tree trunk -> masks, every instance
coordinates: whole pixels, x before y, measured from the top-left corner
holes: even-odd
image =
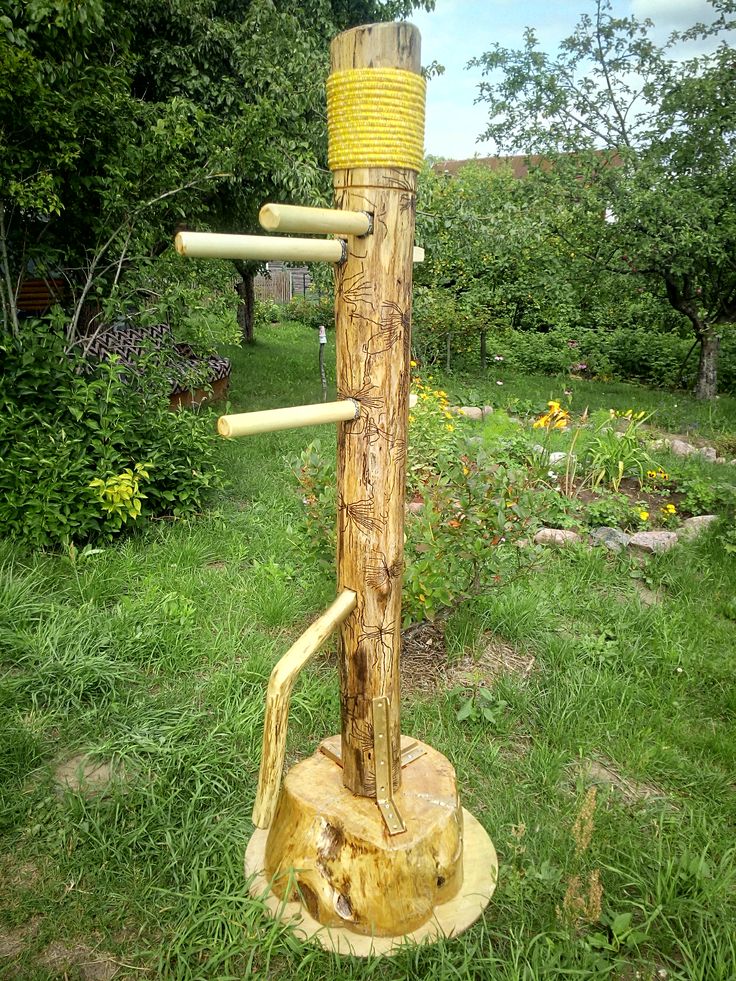
[[[700,351],[698,373],[695,391],[695,398],[706,400],[713,399],[717,393],[717,372],[720,338],[716,331],[713,327],[706,327],[699,333]]]
[[[236,285],[235,289],[240,299],[237,312],[237,317],[243,343],[251,344],[255,343],[254,330],[255,304],[254,280],[256,266],[240,261],[233,263],[240,277],[240,281]]]
[[[446,371],[450,372],[451,368],[451,335],[449,332],[446,336],[445,366]]]
[[[487,332],[484,328],[480,333],[480,357],[481,369],[485,370],[487,362]]]

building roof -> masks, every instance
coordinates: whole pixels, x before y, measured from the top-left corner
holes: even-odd
[[[541,165],[551,166],[551,161],[545,159],[544,155],[536,154],[514,155],[470,158],[458,160],[440,160],[434,163],[432,169],[439,174],[445,173],[455,176],[461,168],[469,164],[476,164],[492,170],[498,170],[510,168],[515,178],[522,178],[526,176],[531,168]],[[607,165],[620,166],[623,162],[621,157],[617,151],[603,150],[595,150],[595,154],[601,157]]]
[[[510,167],[515,177],[519,178],[524,177],[528,174],[530,167],[538,165],[543,159],[541,155],[534,154],[532,155],[524,155],[477,157],[458,160],[439,160],[432,166],[436,173],[448,173],[454,176],[463,167],[469,164],[476,164],[494,170],[498,170]]]

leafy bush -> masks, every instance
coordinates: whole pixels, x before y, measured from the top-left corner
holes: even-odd
[[[408,623],[436,616],[443,608],[452,607],[467,597],[498,582],[507,563],[518,572],[518,562],[510,545],[514,540],[527,532],[532,521],[532,498],[523,473],[500,467],[491,461],[481,446],[474,444],[475,458],[465,455],[445,459],[440,472],[422,468],[422,511],[407,520],[403,601],[404,622]],[[334,566],[335,506],[335,485],[334,466],[324,457],[320,443],[316,440],[297,458],[290,461],[303,495],[307,533],[314,552],[331,573]]]
[[[4,367],[0,380],[0,522],[6,532],[26,539],[31,545],[44,547],[99,538],[108,539],[137,516],[179,516],[198,508],[218,479],[216,439],[211,419],[185,411],[171,412],[168,408],[168,383],[165,366],[150,361],[134,374],[112,360],[91,368],[90,364],[64,353],[63,341],[44,322],[25,323],[20,336],[0,341]],[[131,472],[129,509],[124,506],[122,489],[128,481],[127,471]]]
[[[447,393],[428,384],[433,380],[430,375],[425,384],[419,376],[412,379],[411,390],[417,401],[409,413],[409,462],[408,466],[409,488],[414,490],[421,485],[425,475],[433,472],[447,460],[457,457],[459,441],[464,425],[463,420],[451,414]]]
[[[279,305],[271,300],[265,300],[255,299],[255,309],[254,318],[256,325],[261,324],[271,324],[278,323],[281,318],[281,309]]]
[[[628,420],[625,429],[621,432],[616,426],[618,415],[612,411],[610,417],[597,427],[588,449],[586,466],[594,489],[606,482],[617,493],[624,476],[637,476],[641,484],[644,480],[647,467],[652,465],[653,461],[641,444],[640,427],[648,417],[642,412],[635,414],[629,412],[622,417]]]
[[[322,325],[329,328],[334,324],[334,305],[332,300],[327,298],[317,299],[311,299],[307,297],[294,297],[283,309],[283,319],[298,322],[315,329]]]
[[[119,290],[113,293],[104,312],[104,323],[119,315],[121,307],[130,308],[133,315],[143,324],[169,324],[177,341],[187,343],[200,355],[210,353],[223,345],[239,343],[240,335],[236,314],[238,301],[232,273],[227,264],[189,258],[184,261],[172,248],[152,259],[139,259],[123,280]]]
[[[587,503],[582,513],[583,518],[590,527],[604,526],[610,526],[628,529],[638,527],[639,520],[637,511],[626,495],[604,490],[599,490],[594,499]]]
[[[675,469],[680,471],[673,474],[673,489],[683,495],[681,506],[684,510],[696,515],[709,513],[733,511],[736,506],[736,487],[722,480],[714,480],[706,475],[696,464],[685,462]]]

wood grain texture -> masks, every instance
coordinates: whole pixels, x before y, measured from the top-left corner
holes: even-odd
[[[463,884],[463,823],[454,770],[446,757],[422,743],[425,754],[404,769],[404,778],[395,800],[406,825],[406,832],[390,837],[376,803],[368,797],[356,797],[343,785],[341,768],[320,751],[291,768],[286,776],[266,845],[265,870],[275,895],[288,900],[299,898],[312,916],[325,926],[346,926],[355,933],[389,936],[411,932],[431,918],[435,907],[453,898]]]
[[[498,862],[493,844],[487,832],[472,814],[463,808],[464,863],[465,867],[462,887],[454,897],[433,909],[431,917],[421,926],[407,933],[384,937],[357,934],[348,926],[326,927],[311,916],[301,902],[284,901],[272,891],[265,870],[267,832],[258,829],[252,836],[246,849],[245,873],[250,882],[250,894],[263,902],[271,916],[289,925],[298,937],[318,943],[325,949],[339,954],[363,957],[380,955],[387,956],[406,950],[406,943],[422,944],[456,936],[471,926],[482,914],[494,893],[498,876]]]
[[[259,780],[252,818],[257,827],[266,828],[271,824],[277,804],[284,762],[290,698],[297,676],[342,621],[356,606],[356,594],[349,590],[343,590],[328,609],[314,622],[278,662],[271,673],[267,692]]]
[[[347,259],[336,270],[336,348],[340,398],[353,398],[360,404],[360,418],[338,427],[338,584],[358,593],[357,609],[341,626],[339,652],[343,770],[344,785],[358,795],[375,796],[375,769],[373,761],[372,698],[386,695],[390,701],[389,723],[394,790],[401,784],[399,670],[404,508],[409,384],[410,337],[416,174],[410,170],[373,167],[333,172],[337,208],[373,214],[373,234],[347,240]],[[420,33],[410,24],[384,24],[357,28],[335,37],[331,49],[333,71],[370,67],[391,67],[420,72]]]

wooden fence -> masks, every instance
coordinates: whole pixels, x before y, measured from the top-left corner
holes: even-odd
[[[257,275],[254,280],[255,297],[259,300],[268,300],[281,304],[290,302],[292,295],[292,283],[290,273],[285,270],[272,272],[269,276]]]

